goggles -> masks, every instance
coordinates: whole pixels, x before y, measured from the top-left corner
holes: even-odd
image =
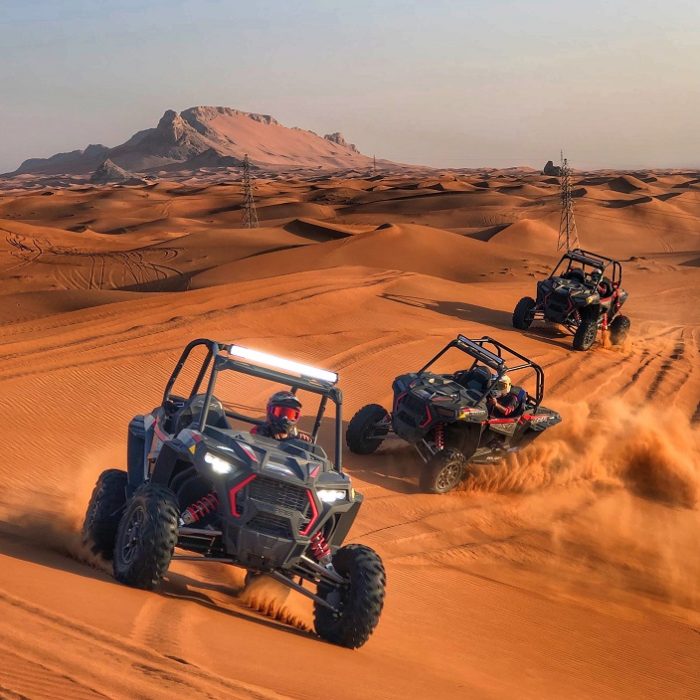
[[[300,416],[300,409],[286,406],[277,406],[279,405],[270,407],[269,412],[269,416],[276,418],[286,418],[292,421],[297,421]]]

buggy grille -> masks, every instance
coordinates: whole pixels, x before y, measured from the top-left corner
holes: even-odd
[[[570,300],[568,291],[554,291],[550,297],[549,302],[549,310],[558,313],[564,313],[570,308]]]
[[[287,518],[268,513],[260,512],[247,524],[253,529],[263,533],[280,537],[291,537],[291,532],[289,522]]]
[[[257,476],[245,488],[236,495],[236,505],[238,512],[243,514],[247,512],[246,504],[254,500],[251,519],[246,522],[247,527],[262,533],[286,538],[291,536],[295,526],[301,530],[311,522],[313,515],[308,493],[306,488],[263,476]]]
[[[290,510],[306,513],[309,508],[309,502],[306,489],[302,487],[290,484],[263,476],[259,476],[250,483],[248,497],[263,502]]]
[[[425,405],[423,401],[409,393],[402,402],[401,407],[402,409],[415,412],[419,412],[424,411]]]

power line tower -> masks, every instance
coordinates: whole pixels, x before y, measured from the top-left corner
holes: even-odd
[[[573,209],[573,202],[571,190],[571,172],[567,159],[563,157],[563,151],[561,155],[560,178],[561,216],[557,249],[569,251],[573,248],[580,248],[580,244]]]
[[[244,199],[243,206],[244,210],[243,217],[243,223],[246,228],[257,228],[259,224],[253,193],[253,186],[250,171],[250,162],[247,154],[245,154],[243,165],[243,187]]]

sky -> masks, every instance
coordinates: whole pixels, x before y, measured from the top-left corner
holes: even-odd
[[[0,172],[13,170],[27,157],[44,157],[99,142],[114,147],[139,130],[156,125],[164,110],[211,104],[272,115],[283,124],[325,133],[340,131],[364,153],[401,162],[447,167],[543,165],[549,158],[557,162],[562,147],[574,168],[700,167],[700,0],[477,0],[194,0],[0,0]]]

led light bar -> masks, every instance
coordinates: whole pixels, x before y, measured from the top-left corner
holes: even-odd
[[[294,372],[302,376],[314,378],[334,384],[338,382],[338,375],[335,373],[291,360],[283,358],[259,351],[232,344],[229,350],[229,354],[236,357],[258,363],[264,364],[274,368]]]

